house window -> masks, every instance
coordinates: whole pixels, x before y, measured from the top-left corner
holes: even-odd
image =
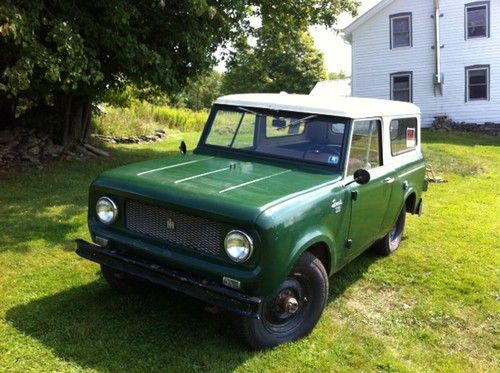
[[[390,27],[391,39],[390,43],[391,49],[395,48],[412,46],[412,17],[411,13],[403,13],[390,16]]]
[[[412,102],[412,72],[401,72],[397,73],[391,74],[391,100],[397,101]]]
[[[471,66],[466,68],[466,101],[481,100],[489,100],[489,65],[485,65],[483,66]]]
[[[466,39],[472,38],[489,37],[489,2],[474,2],[476,3],[465,4],[465,24],[466,28],[465,32],[466,36]]]

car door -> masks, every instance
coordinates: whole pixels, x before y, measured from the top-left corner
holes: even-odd
[[[391,195],[394,169],[383,164],[381,133],[381,122],[378,118],[372,120],[359,120],[353,122],[347,170],[347,182],[351,181],[354,171],[363,168],[370,172],[371,179],[367,184],[361,185],[355,182],[349,184],[346,188],[351,209],[346,255],[348,259],[357,255],[371,245],[380,235],[381,227]]]

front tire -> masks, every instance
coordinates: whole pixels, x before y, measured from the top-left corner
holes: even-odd
[[[260,315],[260,319],[244,318],[242,322],[243,332],[246,341],[253,349],[265,349],[301,338],[310,334],[320,317],[326,304],[328,296],[328,276],[320,260],[307,251],[299,259],[287,279],[283,282],[278,290],[273,294],[264,298]]]
[[[151,284],[147,282],[123,272],[114,269],[105,265],[101,265],[101,271],[104,278],[111,288],[116,291],[123,294],[134,294],[146,292],[151,285]]]
[[[387,256],[391,254],[396,251],[399,247],[403,236],[405,226],[406,216],[406,210],[404,206],[401,211],[395,224],[392,228],[390,232],[380,241],[376,247],[377,251],[380,255]]]

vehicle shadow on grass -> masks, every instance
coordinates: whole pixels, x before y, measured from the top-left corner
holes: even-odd
[[[60,161],[49,164],[42,170],[32,169],[4,174],[0,179],[0,188],[2,192],[0,196],[0,252],[13,251],[20,253],[28,253],[32,242],[38,242],[43,241],[50,246],[61,246],[65,249],[70,250],[74,249],[74,240],[78,235],[86,234],[86,216],[89,184],[103,171],[129,163],[167,157],[180,153],[173,151],[164,151],[147,148],[136,149],[130,148],[113,149],[112,157],[105,158],[65,161]]]
[[[223,312],[214,315],[204,311],[205,304],[182,294],[164,289],[156,289],[149,294],[124,296],[113,292],[102,279],[91,283],[12,308],[6,314],[8,322],[22,332],[40,341],[58,355],[61,359],[73,361],[82,367],[107,371],[142,371],[146,370],[177,371],[210,370],[231,371],[256,354],[247,348],[237,327],[237,318],[231,314]],[[330,302],[343,294],[345,290],[358,281],[377,257],[370,253],[364,253],[331,278]]]
[[[156,290],[149,294],[124,296],[113,292],[101,279],[87,285],[75,288],[10,309],[6,317],[10,324],[22,332],[42,342],[63,360],[76,362],[79,366],[100,371],[157,371],[232,370],[252,356],[252,352],[245,349],[233,324],[233,316],[223,313],[214,315],[204,311],[204,304],[179,293],[162,289]]]

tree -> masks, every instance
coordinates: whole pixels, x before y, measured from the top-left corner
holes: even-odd
[[[234,50],[229,60],[228,67],[223,86],[223,92],[274,92],[283,91],[298,93],[308,93],[317,81],[326,79],[323,56],[314,46],[311,36],[308,31],[309,25],[320,24],[332,27],[340,13],[346,11],[355,14],[358,2],[350,0],[312,0],[277,2],[270,0],[255,0],[250,2],[252,15],[260,18],[262,26],[251,30],[249,34],[256,40],[256,46],[252,47],[248,44],[247,35],[243,35],[234,46]]]
[[[178,103],[193,110],[199,110],[209,108],[213,102],[221,93],[221,87],[223,78],[221,73],[214,70],[212,70],[207,73],[193,78],[188,78],[187,84],[180,94],[176,97]]]
[[[248,92],[276,92],[285,91],[291,93],[309,93],[317,81],[326,79],[323,55],[314,47],[311,35],[306,31],[302,31],[293,38],[289,39],[284,35],[277,33],[270,33],[261,37],[258,45],[254,49],[248,46],[240,47],[231,60],[229,67],[224,79],[223,89],[224,93]]]
[[[173,92],[181,89],[187,78],[209,69],[215,62],[213,55],[217,47],[233,37],[235,31],[242,28],[246,8],[243,0],[188,0],[172,2],[138,0],[134,2],[126,0],[98,1],[78,0],[71,1],[49,0],[4,0],[0,6],[0,116],[10,123],[16,100],[20,97],[28,98],[36,105],[52,103],[59,118],[56,130],[62,143],[69,144],[86,139],[90,129],[91,103],[108,88],[131,82],[138,86],[151,85]]]
[[[349,78],[349,76],[342,70],[338,72],[329,72],[328,77],[329,80],[341,80]]]
[[[286,2],[276,2],[272,0],[247,1],[241,0],[188,0],[178,1],[152,0],[116,0],[100,1],[92,0],[3,0],[0,4],[0,120],[7,124],[14,119],[17,101],[21,98],[30,101],[33,106],[49,106],[53,108],[58,119],[54,126],[54,132],[65,146],[85,140],[89,133],[93,102],[108,89],[131,83],[138,87],[158,89],[172,93],[180,91],[188,79],[209,70],[215,64],[214,53],[218,47],[232,41],[259,33],[249,22],[249,16],[262,17],[264,26],[275,20],[280,27],[273,30],[297,36],[310,24],[333,25],[338,14],[343,11],[355,12],[356,4],[355,0],[290,0]]]

